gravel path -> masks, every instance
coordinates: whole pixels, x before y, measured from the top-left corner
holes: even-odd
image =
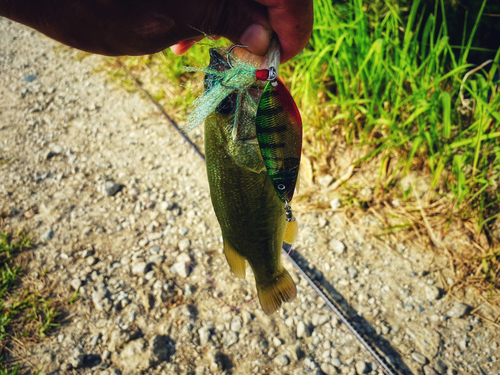
[[[243,282],[231,274],[222,252],[221,235],[211,206],[204,164],[165,122],[157,110],[139,94],[129,94],[108,84],[106,77],[92,72],[103,61],[99,55],[78,59],[78,54],[24,27],[0,18],[0,160],[13,160],[0,166],[0,209],[14,212],[6,225],[10,228],[28,227],[37,244],[29,270],[30,282],[41,284],[40,270],[46,270],[62,298],[69,298],[77,288],[81,298],[70,311],[70,317],[46,339],[26,347],[19,361],[26,366],[42,364],[46,374],[295,374],[381,374],[377,366],[285,260],[284,264],[298,283],[298,297],[269,318],[262,313],[258,302],[249,302],[256,296],[251,275]],[[331,291],[335,299],[354,317],[358,327],[369,335],[404,374],[500,374],[499,329],[469,313],[483,302],[467,292],[460,302],[447,297],[443,291],[454,279],[445,262],[429,253],[367,238],[363,227],[353,226],[342,212],[299,212],[300,233],[296,247],[309,271]],[[377,225],[375,217],[367,215],[365,226]],[[237,306],[248,304],[235,311],[226,305]]]

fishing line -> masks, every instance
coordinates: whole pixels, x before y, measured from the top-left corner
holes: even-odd
[[[318,296],[322,298],[328,308],[333,312],[349,331],[368,352],[386,375],[399,375],[399,372],[395,370],[375,348],[372,344],[367,341],[362,333],[360,333],[356,327],[351,324],[348,317],[344,313],[340,307],[334,302],[330,296],[323,292],[320,285],[313,281],[297,262],[290,255],[292,248],[288,249],[282,248],[282,252],[288,260],[298,272],[307,282]],[[117,62],[125,71],[129,78],[134,81],[136,86],[161,113],[170,125],[177,131],[192,150],[205,162],[205,157],[197,147],[179,127],[168,115],[163,108],[142,86],[137,79],[133,76],[122,62],[117,57]],[[220,299],[216,293],[216,298],[227,307],[233,310],[238,310],[245,306],[254,302],[257,297],[237,307],[230,306]],[[204,275],[203,276],[213,284],[216,291],[216,281]]]

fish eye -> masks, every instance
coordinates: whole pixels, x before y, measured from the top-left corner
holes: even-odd
[[[279,190],[284,190],[285,189],[285,185],[284,184],[280,184],[277,186]]]
[[[230,114],[234,113],[236,106],[236,93],[232,93],[223,99],[217,107],[217,111],[222,114]]]

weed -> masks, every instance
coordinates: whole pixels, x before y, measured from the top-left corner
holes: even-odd
[[[23,286],[20,279],[24,269],[18,257],[23,251],[32,245],[28,237],[20,229],[15,236],[0,231],[0,345],[2,352],[5,348],[9,348],[9,354],[13,352],[13,345],[19,338],[26,338],[33,340],[46,337],[51,329],[59,325],[57,319],[61,314],[54,302]],[[9,369],[0,368],[1,374],[13,375],[19,372],[17,365]]]

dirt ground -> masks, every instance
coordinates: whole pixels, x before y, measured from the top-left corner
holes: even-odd
[[[286,260],[282,261],[298,284],[298,297],[269,317],[263,314],[255,297],[252,274],[243,282],[232,275],[222,252],[221,234],[211,206],[204,162],[193,153],[150,102],[138,93],[127,93],[94,69],[103,63],[100,55],[78,60],[76,51],[66,48],[27,28],[0,18],[0,211],[12,213],[3,222],[3,231],[15,231],[24,226],[36,243],[21,285],[42,290],[51,284],[54,298],[69,300],[75,290],[79,290],[79,302],[65,308],[62,324],[39,342],[22,341],[11,346],[3,361],[18,361],[25,372],[41,368],[45,374],[336,374],[382,373],[366,351],[357,343]],[[298,209],[300,229],[296,255],[316,278],[327,286],[359,327],[403,374],[500,374],[499,328],[474,313],[494,319],[500,314],[469,289],[459,301],[444,292],[455,281],[447,259],[434,253],[368,237],[369,228],[379,224],[375,215],[367,215],[363,225],[353,225],[342,210],[315,212]]]

